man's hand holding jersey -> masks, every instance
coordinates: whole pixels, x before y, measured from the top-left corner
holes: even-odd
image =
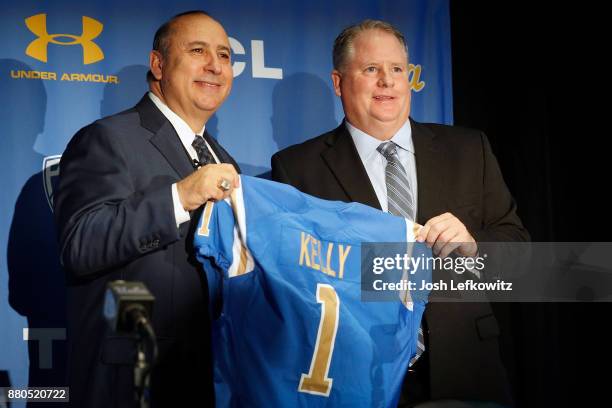
[[[194,210],[210,200],[218,201],[229,197],[234,188],[239,187],[239,176],[235,169],[231,164],[224,163],[222,164],[209,164],[201,167],[185,178],[176,183],[180,201],[183,207],[186,211],[190,211]],[[224,179],[228,182],[229,188],[225,188],[225,184]]]
[[[478,247],[475,240],[462,222],[451,213],[446,212],[427,221],[417,234],[416,240],[419,242],[426,242],[428,247],[432,248],[433,253],[441,258],[446,258],[453,250],[458,256],[472,257],[476,256],[478,252]]]

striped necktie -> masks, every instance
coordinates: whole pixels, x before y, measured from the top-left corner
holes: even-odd
[[[399,159],[397,151],[397,145],[391,141],[380,144],[376,150],[383,155],[387,160],[387,164],[385,170],[385,179],[387,190],[388,212],[408,219],[414,222],[415,218],[415,208],[414,201],[409,182],[406,172]],[[416,355],[411,360],[409,364],[411,366],[415,363],[425,350],[424,333],[423,334],[422,324],[418,331]]]

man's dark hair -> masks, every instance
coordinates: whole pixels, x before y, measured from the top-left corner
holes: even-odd
[[[210,18],[216,21],[216,20],[203,10],[190,10],[173,16],[158,28],[154,36],[152,49],[160,52],[164,58],[167,56],[170,44],[170,39],[172,35],[175,24],[177,20],[183,17],[193,15],[202,15]],[[147,73],[147,81],[150,82],[155,79],[150,69]]]
[[[373,30],[378,30],[386,32],[395,36],[406,51],[407,55],[408,55],[407,43],[405,38],[399,30],[389,23],[379,20],[375,20],[367,19],[357,24],[351,25],[343,30],[334,41],[333,54],[333,65],[334,69],[341,71],[346,64],[349,57],[353,52],[353,44],[357,36],[364,31]]]

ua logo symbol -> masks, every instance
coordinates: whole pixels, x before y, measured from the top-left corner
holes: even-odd
[[[48,34],[46,24],[46,14],[38,14],[25,19],[26,25],[31,32],[35,34],[38,38],[32,41],[28,46],[25,53],[29,56],[43,62],[47,62],[47,48],[49,43],[61,45],[72,45],[81,44],[83,51],[83,64],[90,64],[104,59],[104,55],[99,46],[92,41],[94,39],[99,36],[103,29],[103,24],[92,18],[85,16],[82,17],[82,34],[78,36],[70,34]],[[64,38],[64,41],[59,41],[58,38]],[[72,41],[65,41],[65,39],[72,39]]]

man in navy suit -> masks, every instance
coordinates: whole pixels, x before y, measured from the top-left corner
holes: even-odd
[[[192,11],[175,16],[158,29],[150,56],[149,91],[133,109],[97,121],[80,130],[70,142],[61,160],[61,176],[55,199],[55,211],[59,232],[61,259],[71,283],[69,303],[69,371],[70,401],[74,407],[133,407],[133,367],[136,347],[134,337],[114,334],[103,319],[103,298],[107,282],[119,279],[144,282],[156,298],[152,320],[159,344],[159,357],[151,378],[152,406],[185,406],[196,398],[206,407],[214,402],[209,335],[208,286],[200,266],[193,256],[192,231],[199,217],[195,211],[206,201],[225,199],[239,183],[237,164],[205,130],[206,123],[229,95],[233,78],[228,37],[220,23],[202,11]]]

